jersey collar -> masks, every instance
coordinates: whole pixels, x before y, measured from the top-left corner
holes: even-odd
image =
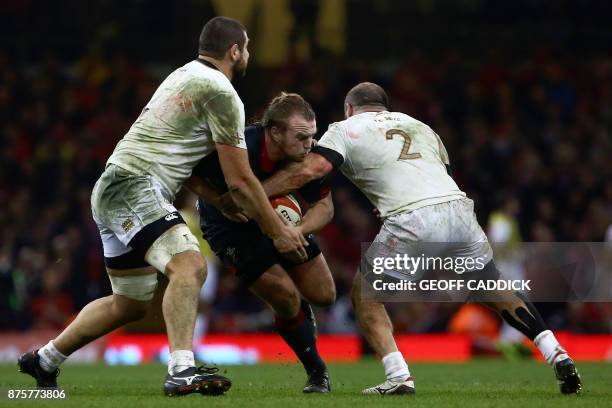
[[[215,66],[215,65],[208,61],[203,59],[197,58],[196,57],[196,61],[197,61],[208,67],[213,69],[219,71],[218,67]]]
[[[266,149],[266,144],[265,129],[264,131],[263,140],[262,140],[260,152],[260,163],[261,167],[264,172],[269,173],[274,170],[276,166],[276,162],[272,161],[268,154],[267,147]]]

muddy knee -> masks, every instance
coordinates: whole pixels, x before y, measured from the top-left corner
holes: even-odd
[[[179,276],[183,279],[192,279],[201,281],[203,284],[205,277],[205,262],[201,254],[197,239],[185,224],[179,224],[166,231],[156,239],[147,252],[145,256],[145,260],[159,271],[167,275],[170,280]]]
[[[166,276],[171,280],[180,280],[189,282],[197,287],[201,287],[205,280],[206,276],[206,264],[204,259],[199,252],[189,251],[175,255],[166,266],[165,271]]]

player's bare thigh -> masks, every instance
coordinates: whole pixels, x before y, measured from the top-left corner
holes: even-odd
[[[279,264],[272,266],[267,270],[251,285],[249,290],[269,305],[279,317],[286,319],[292,318],[299,312],[300,304],[300,294],[297,288],[286,272]]]
[[[331,272],[323,255],[319,253],[316,257],[302,264],[293,266],[289,271],[289,275],[301,294],[312,304],[321,307],[326,307],[330,306],[335,302],[336,294],[335,284]]]

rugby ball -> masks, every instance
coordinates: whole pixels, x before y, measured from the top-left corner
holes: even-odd
[[[273,208],[277,213],[291,224],[291,225],[296,226],[301,223],[302,215],[301,208],[298,201],[293,195],[290,194],[285,196],[271,199],[270,202]]]

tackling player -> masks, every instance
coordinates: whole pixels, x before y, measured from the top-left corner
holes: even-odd
[[[195,366],[192,342],[199,293],[206,274],[206,265],[195,238],[172,203],[178,190],[200,160],[216,151],[231,192],[249,211],[280,252],[305,260],[305,240],[298,230],[283,224],[272,209],[260,183],[250,170],[244,137],[244,107],[230,81],[236,76],[244,75],[249,60],[248,39],[245,27],[236,20],[217,16],[206,23],[199,38],[199,56],[170,74],[160,85],[138,118],[116,147],[92,192],[91,200],[93,217],[99,227],[104,251],[105,262],[114,294],[89,303],[63,332],[40,349],[23,354],[18,362],[21,371],[35,377],[38,387],[57,387],[58,366],[71,354],[88,343],[129,322],[142,318],[150,306],[157,284],[157,270],[170,279],[163,300],[163,312],[168,334],[170,358],[163,392],[169,396],[199,392],[203,394],[218,394],[230,389],[230,380],[215,373],[216,369]]]
[[[309,258],[304,262],[294,262],[284,258],[254,222],[236,223],[223,216],[226,207],[219,206],[220,195],[228,190],[216,155],[209,155],[199,164],[187,186],[205,199],[199,201],[200,223],[203,235],[217,255],[231,268],[235,270],[242,282],[248,286],[251,292],[268,304],[275,314],[275,324],[280,335],[296,354],[305,368],[308,378],[303,393],[326,393],[330,391],[328,371],[317,350],[315,317],[309,303],[324,307],[331,306],[335,300],[335,286],[328,266],[311,234],[325,226],[333,216],[333,206],[328,187],[315,180],[297,191],[302,203],[310,206],[297,228],[308,240],[307,252]],[[301,163],[307,156],[311,148],[316,130],[315,115],[311,107],[300,95],[282,93],[270,102],[261,124],[247,128],[245,132],[250,164],[256,176],[262,181],[287,162]],[[236,212],[229,217],[237,218]]]
[[[422,255],[413,251],[417,242],[452,243],[452,256],[475,259],[479,257],[488,261],[481,273],[495,279],[499,274],[492,259],[492,253],[485,234],[477,222],[473,209],[473,204],[459,188],[450,175],[448,155],[440,138],[429,126],[403,113],[388,111],[388,99],[384,90],[376,84],[365,82],[357,85],[348,92],[344,104],[346,120],[332,124],[320,140],[317,146],[301,165],[288,167],[278,172],[264,183],[264,187],[270,196],[281,195],[298,188],[312,180],[321,178],[337,168],[362,191],[379,211],[385,223],[362,261],[362,269],[371,270],[374,257],[391,257],[395,254]],[[581,380],[574,363],[555,338],[531,303],[514,292],[497,293],[493,301],[483,302],[500,314],[503,319],[534,342],[548,363],[552,365],[562,393],[578,393],[581,389]],[[387,380],[381,384],[364,390],[364,394],[414,394],[414,383],[407,365],[394,341],[391,322],[382,303],[364,302],[361,297],[362,279],[357,275],[354,281],[352,296],[358,322],[367,340],[382,358]]]

